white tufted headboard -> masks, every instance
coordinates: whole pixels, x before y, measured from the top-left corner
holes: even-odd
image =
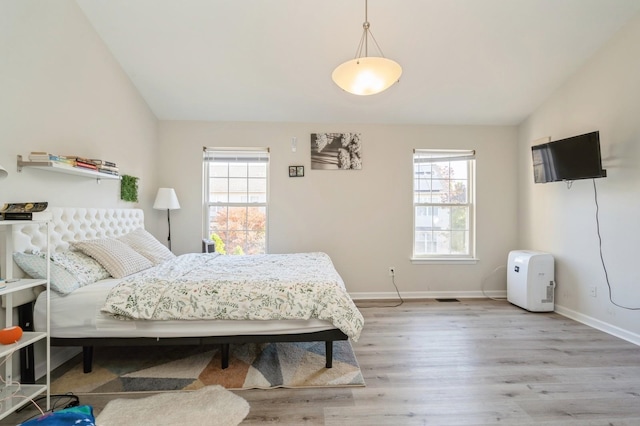
[[[61,251],[69,248],[69,243],[73,241],[119,236],[144,226],[144,212],[139,209],[110,209],[88,208],[50,208],[52,219],[50,239],[50,251]],[[47,242],[45,227],[37,224],[28,224],[19,226],[12,226],[13,252],[24,252],[34,250],[45,250]],[[33,289],[27,289],[14,294],[14,306],[29,302],[35,299],[38,292]],[[11,253],[4,253],[4,244],[0,244],[0,268],[5,269],[7,261],[11,261]],[[18,266],[12,263],[13,276],[24,276]],[[4,308],[4,295],[2,304]]]
[[[73,241],[111,237],[116,237],[127,233],[144,226],[144,212],[140,209],[109,209],[87,208],[49,208],[53,216],[50,237],[50,251],[61,251],[69,248],[69,243]],[[29,224],[22,226],[13,226],[13,233],[14,251],[42,250],[46,249],[46,228],[33,224]]]

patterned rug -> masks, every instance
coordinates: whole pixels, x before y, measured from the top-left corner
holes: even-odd
[[[83,374],[80,355],[52,373],[52,393],[57,394],[69,392],[80,393],[103,393],[153,391],[194,390],[210,385],[220,385],[228,389],[323,387],[364,386],[364,380],[351,345],[349,341],[335,341],[332,369],[325,368],[325,342],[298,342],[231,345],[229,368],[222,370],[219,350],[217,346],[115,347],[94,348],[93,373]]]

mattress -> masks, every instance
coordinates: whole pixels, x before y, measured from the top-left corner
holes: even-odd
[[[316,319],[302,320],[173,320],[162,321],[142,320],[118,320],[100,311],[110,289],[121,281],[117,279],[107,279],[78,289],[64,297],[55,292],[51,292],[50,309],[50,325],[51,337],[58,338],[116,338],[148,337],[155,338],[222,336],[245,335],[267,335],[308,333],[336,329],[329,321]],[[36,330],[43,332],[46,328],[46,291],[37,297],[34,310],[34,325]]]

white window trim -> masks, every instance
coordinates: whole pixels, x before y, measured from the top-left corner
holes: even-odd
[[[416,258],[412,257],[410,260],[411,263],[416,265],[425,264],[476,264],[481,260],[475,257],[469,258],[439,258],[435,257],[427,258]]]
[[[209,239],[209,207],[218,205],[218,203],[212,203],[208,201],[209,187],[210,182],[206,158],[208,152],[257,152],[266,153],[267,157],[267,163],[270,163],[270,147],[203,147],[202,175],[203,179],[202,208],[202,231],[203,238]],[[253,206],[264,206],[266,211],[265,226],[265,253],[268,253],[269,241],[269,217],[270,173],[270,168],[267,167],[266,172],[267,186],[266,199],[265,203],[256,203],[252,202],[242,203],[226,203],[225,205],[230,206],[243,207],[248,205]]]
[[[412,255],[410,259],[412,264],[476,264],[479,260],[476,256],[476,194],[475,150],[462,150],[414,149],[412,157],[412,225],[412,246],[411,251]],[[445,255],[439,254],[416,256],[414,251],[415,247],[416,223],[414,186],[415,173],[414,169],[415,159],[415,155],[420,153],[435,155],[432,159],[422,159],[422,162],[438,162],[454,160],[472,160],[469,164],[469,179],[471,183],[468,196],[469,200],[467,205],[470,207],[469,218],[471,225],[469,236],[469,255]]]

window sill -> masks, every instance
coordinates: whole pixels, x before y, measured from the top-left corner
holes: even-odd
[[[476,258],[411,258],[410,260],[412,264],[477,264],[480,260]]]

